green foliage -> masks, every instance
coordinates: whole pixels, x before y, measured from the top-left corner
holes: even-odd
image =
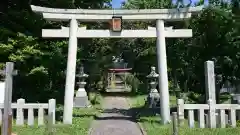
[[[65,26],[65,24],[61,22],[47,22],[38,14],[33,13],[30,8],[29,1],[24,0],[20,2],[16,1],[11,1],[4,6],[9,8],[11,10],[1,12],[0,31],[0,62],[1,68],[4,67],[5,62],[12,61],[15,63],[15,68],[20,72],[14,79],[13,101],[19,98],[24,98],[28,100],[28,102],[47,102],[49,98],[56,98],[58,103],[62,103],[64,95],[65,73],[66,68],[68,44],[67,40],[57,39],[47,39],[45,40],[41,38],[41,30],[44,28],[56,28],[62,25]],[[50,7],[61,8],[109,8],[103,4],[105,3],[109,3],[109,0],[76,0],[73,5],[71,0],[54,1],[50,0],[51,1],[32,1],[31,4]],[[78,64],[81,62],[79,58],[94,59],[101,59],[101,55],[98,53],[91,53],[93,50],[97,52],[104,51],[103,47],[98,47],[99,43],[95,40],[87,39],[89,40],[81,40],[78,50],[79,53]],[[99,71],[99,63],[96,63],[90,70],[85,72]],[[90,77],[89,82],[92,83],[97,80]],[[86,67],[93,65],[91,63],[85,62]],[[90,46],[95,43],[95,46]],[[91,27],[93,25],[87,25]]]
[[[131,92],[133,93],[137,93],[139,90],[140,81],[139,80],[136,76],[130,73],[129,74],[128,73],[125,81],[127,85],[128,84],[130,87],[131,85]]]
[[[149,8],[147,9],[152,8],[153,10],[153,8],[157,9],[158,8],[170,8],[172,6],[172,2],[168,0],[129,0],[125,3],[124,7],[130,9],[142,9]]]
[[[89,101],[92,102],[90,103],[94,105],[101,104],[102,100],[103,100],[101,95],[99,94],[101,93],[91,92],[88,94]]]
[[[237,125],[235,126],[240,127],[240,120],[237,120]]]
[[[15,100],[20,97],[28,99],[30,101],[46,102],[50,98],[56,98],[58,102],[62,102],[64,94],[65,74],[67,59],[68,41],[60,39],[41,39],[41,29],[46,28],[58,28],[67,24],[60,22],[47,22],[40,16],[31,11],[28,1],[24,0],[22,1],[10,1],[8,5],[2,5],[10,8],[7,13],[4,9],[1,14],[0,29],[0,68],[4,67],[5,62],[10,61],[15,62],[15,68],[19,70],[19,75],[14,78],[14,84],[13,99]],[[167,58],[170,89],[175,89],[174,87],[179,86],[179,89],[185,92],[191,91],[200,95],[205,93],[204,64],[205,60],[213,60],[216,66],[215,70],[217,75],[221,77],[222,81],[217,80],[220,86],[227,78],[235,84],[240,78],[240,68],[239,70],[240,50],[240,25],[239,2],[235,0],[230,1],[233,3],[225,3],[218,0],[210,1],[211,4],[198,15],[193,15],[192,19],[181,22],[166,22],[165,26],[172,26],[175,28],[191,28],[193,31],[193,37],[188,39],[167,39]],[[85,71],[90,75],[88,79],[88,89],[104,89],[108,69],[111,64],[111,57],[122,53],[124,59],[133,70],[133,74],[126,80],[128,84],[132,86],[134,92],[141,92],[146,91],[147,85],[146,76],[149,74],[151,66],[157,66],[156,45],[156,39],[83,39],[79,40],[78,50],[77,69],[79,64],[83,63],[85,67]],[[109,8],[106,3],[110,0],[67,0],[51,1],[32,1],[32,4],[36,5],[59,8]],[[125,4],[123,8],[145,9],[146,8],[164,8],[181,7],[181,0],[176,5],[168,0],[163,0],[159,1],[153,0],[128,0]],[[145,29],[149,26],[155,27],[155,22],[150,21],[148,22],[124,22],[123,28],[127,29]],[[98,22],[96,23],[80,23],[89,28],[108,28],[106,24]],[[201,1],[194,5],[200,5],[205,2]],[[178,85],[171,83],[175,80]],[[194,95],[192,99],[197,99]]]

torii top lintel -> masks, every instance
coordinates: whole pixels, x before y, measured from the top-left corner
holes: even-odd
[[[50,8],[31,5],[32,11],[39,13],[42,13],[44,18],[48,20],[57,21],[67,21],[73,18],[74,18],[81,21],[109,21],[114,16],[121,16],[123,20],[134,21],[155,20],[160,19],[168,21],[177,21],[190,18],[193,13],[197,13],[201,11],[203,8],[203,6],[192,7],[175,9],[138,9],[140,10],[115,9],[66,9]]]

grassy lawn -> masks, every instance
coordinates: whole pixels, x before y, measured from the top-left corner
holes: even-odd
[[[172,135],[172,126],[171,124],[167,125],[161,125],[160,122],[160,116],[146,116],[142,113],[140,111],[140,115],[138,121],[140,122],[144,129],[147,133],[147,135]],[[219,129],[221,128],[213,129],[209,129],[207,128],[203,129],[197,128],[193,128],[191,129],[186,126],[179,128],[179,135],[229,135],[227,134],[234,135],[239,135],[240,131],[240,128],[225,128]],[[131,107],[142,107],[144,104],[144,99],[147,97],[143,95],[140,96],[136,96],[136,97],[129,98],[129,101],[131,105]],[[170,100],[171,106],[175,106],[176,102],[176,98],[174,97],[170,97]]]
[[[101,108],[100,104],[95,104],[93,107],[89,108],[74,109],[73,112],[73,124],[71,125],[64,125],[59,122],[55,122],[57,123],[59,123],[54,126],[53,130],[53,134],[56,135],[87,135],[90,127],[95,115],[99,114],[101,112]],[[15,133],[17,133],[17,135],[48,135],[47,129],[46,126],[40,126],[42,127],[36,126],[31,127],[27,126],[20,126],[16,127],[13,127],[14,134]],[[96,97],[96,95],[90,95],[89,97],[92,102],[100,103],[100,101],[92,101],[95,100],[101,100],[101,98],[100,97]]]

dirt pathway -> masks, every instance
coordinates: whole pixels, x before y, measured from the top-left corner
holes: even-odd
[[[104,110],[102,114],[98,117],[96,119],[93,123],[92,127],[90,131],[90,135],[142,135],[141,129],[139,127],[134,121],[132,117],[129,114],[129,106],[126,98],[122,97],[118,97],[108,96],[110,97],[105,97],[103,103],[103,108]]]

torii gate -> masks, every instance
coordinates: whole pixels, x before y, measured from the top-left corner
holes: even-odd
[[[62,27],[62,29],[42,29],[42,37],[61,38],[69,38],[68,56],[67,69],[65,90],[64,109],[64,115],[63,120],[64,124],[72,124],[72,114],[74,93],[75,77],[76,64],[77,48],[77,39],[80,38],[150,38],[157,37],[157,57],[158,61],[159,83],[159,87],[161,99],[161,109],[162,123],[167,124],[170,120],[169,92],[168,87],[167,61],[166,54],[166,47],[165,38],[188,38],[192,37],[192,29],[180,29],[164,28],[164,21],[180,21],[191,17],[192,13],[196,13],[202,10],[203,6],[185,8],[175,9],[154,9],[132,10],[118,9],[120,10],[101,10],[79,9],[61,9],[41,7],[37,6],[31,5],[32,10],[35,12],[41,13],[45,19],[53,21],[70,21],[70,28],[66,27]],[[144,30],[121,30],[117,32],[110,30],[87,30],[85,27],[81,28],[78,27],[78,21],[83,22],[110,21],[116,16],[121,18],[121,20],[136,21],[156,21],[156,28],[150,27]]]

